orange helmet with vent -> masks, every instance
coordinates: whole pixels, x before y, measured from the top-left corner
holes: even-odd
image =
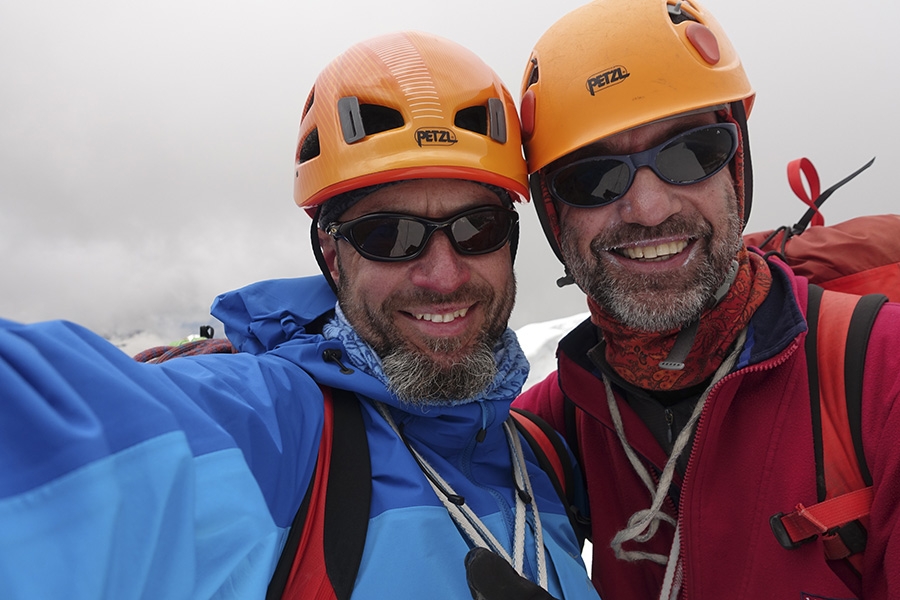
[[[535,45],[524,74],[521,106],[522,132],[529,173],[538,173],[552,162],[602,138],[652,122],[690,112],[723,107],[740,127],[742,141],[735,164],[741,163],[744,168],[734,174],[743,199],[745,220],[749,213],[752,187],[746,119],[755,96],[736,52],[716,19],[697,0],[596,0],[571,12],[552,25]],[[532,179],[532,192],[549,241],[558,255],[556,222],[545,213],[556,214],[548,197],[541,202],[539,175]]]
[[[718,22],[696,0],[596,0],[560,18],[537,42],[527,65],[523,83],[522,116],[526,155],[530,172],[535,172],[576,149],[613,134],[674,115],[742,101],[748,113],[754,95],[738,56]]]
[[[381,36],[353,46],[329,64],[317,78],[301,117],[295,164],[294,201],[313,215],[318,206],[335,195],[372,185],[416,178],[456,178],[486,183],[508,190],[514,199],[528,199],[527,174],[521,147],[519,123],[514,101],[496,73],[472,52],[449,40],[415,31]]]

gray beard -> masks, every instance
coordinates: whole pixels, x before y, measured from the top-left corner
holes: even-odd
[[[679,329],[698,318],[720,284],[721,272],[713,272],[708,263],[698,274],[692,285],[682,287],[676,291],[671,289],[663,294],[657,281],[623,281],[613,276],[604,268],[596,266],[576,253],[569,253],[566,262],[574,279],[585,292],[614,319],[629,327],[645,331],[663,331]]]
[[[451,403],[455,404],[473,398],[483,391],[494,379],[497,373],[496,361],[493,352],[485,344],[481,344],[471,352],[464,356],[457,362],[447,365],[440,364],[421,354],[404,347],[400,347],[382,357],[382,367],[387,378],[390,391],[406,404],[419,407]]]
[[[675,273],[654,277],[639,277],[618,272],[604,260],[605,248],[618,246],[629,239],[640,239],[646,235],[636,226],[622,227],[615,239],[601,236],[591,241],[591,255],[583,257],[577,249],[576,240],[563,229],[560,241],[561,249],[570,273],[580,288],[592,298],[607,314],[628,327],[645,331],[668,331],[682,328],[699,317],[711,301],[729,270],[730,264],[742,246],[741,225],[735,210],[733,217],[725,224],[724,240],[714,241],[712,226],[707,223],[689,232],[707,247],[706,259],[694,267],[693,277],[686,277],[684,273]],[[677,231],[687,225],[674,218],[670,223],[655,229],[666,231]]]
[[[502,339],[515,300],[515,280],[511,278],[508,289],[500,290],[474,286],[465,286],[454,293],[442,296],[419,292],[417,297],[436,302],[451,300],[455,297],[481,300],[488,308],[486,323],[477,343],[468,353],[451,361],[432,358],[420,352],[398,334],[393,324],[384,315],[391,313],[391,303],[371,310],[366,308],[348,288],[339,285],[338,296],[345,316],[363,340],[370,345],[381,361],[388,388],[401,402],[413,406],[431,406],[463,403],[477,397],[492,383],[498,371],[493,347]],[[430,341],[430,350],[439,356],[459,352],[462,343],[455,339],[435,339]],[[352,281],[343,270],[339,254],[338,261],[342,281]]]

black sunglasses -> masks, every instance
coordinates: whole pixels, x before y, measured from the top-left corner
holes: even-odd
[[[596,156],[578,160],[548,173],[547,178],[548,189],[554,198],[566,204],[577,207],[598,207],[614,202],[623,196],[631,186],[638,168],[647,166],[662,180],[675,185],[688,185],[700,182],[714,175],[727,165],[736,152],[738,144],[737,126],[732,123],[721,123],[694,128],[679,134],[653,148],[627,155],[607,156]]]
[[[435,231],[443,229],[455,250],[462,255],[477,255],[491,253],[503,247],[509,239],[518,221],[518,214],[513,210],[498,206],[484,206],[465,210],[443,221],[438,221],[401,213],[373,213],[345,222],[333,222],[325,227],[325,232],[335,239],[344,239],[353,246],[360,255],[369,260],[386,262],[412,260],[423,253],[430,238]]]

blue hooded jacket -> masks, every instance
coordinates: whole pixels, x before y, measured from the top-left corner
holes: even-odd
[[[501,389],[487,398],[456,406],[415,408],[400,404],[378,379],[355,367],[350,375],[322,356],[327,349],[346,351],[341,342],[306,330],[306,325],[334,308],[335,298],[322,277],[261,282],[218,297],[213,309],[240,353],[186,357],[159,364],[138,363],[105,340],[76,325],[60,321],[26,325],[0,320],[0,587],[5,598],[131,599],[263,598],[293,518],[313,475],[323,422],[322,385],[354,391],[361,399],[371,456],[372,496],[368,533],[353,598],[468,598],[463,559],[469,547],[405,446],[370,402],[386,403],[409,443],[442,475],[510,552],[513,534],[514,489],[509,451],[502,426],[518,389]],[[523,446],[542,522],[551,593],[558,598],[596,598],[564,510],[527,445]],[[527,573],[535,573],[534,522],[529,512],[525,565]]]

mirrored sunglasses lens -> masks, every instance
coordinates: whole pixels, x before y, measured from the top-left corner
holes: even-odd
[[[674,183],[691,183],[709,176],[721,169],[730,159],[734,142],[730,132],[723,127],[711,127],[681,136],[660,150],[656,159],[656,167],[664,177]]]
[[[618,160],[601,158],[576,163],[559,171],[554,178],[553,183],[555,193],[566,203],[577,206],[600,206],[612,202],[620,197],[627,190],[631,177],[631,171],[628,165]]]
[[[488,211],[482,211],[460,217],[453,222],[450,227],[454,241],[459,249],[465,252],[474,254],[491,252],[500,248],[507,240],[510,234],[514,220],[512,214],[499,210],[492,210]]]
[[[401,258],[415,254],[422,246],[426,232],[425,225],[414,220],[395,217],[385,217],[361,220],[352,227],[351,234],[353,241],[361,251],[382,258]]]

